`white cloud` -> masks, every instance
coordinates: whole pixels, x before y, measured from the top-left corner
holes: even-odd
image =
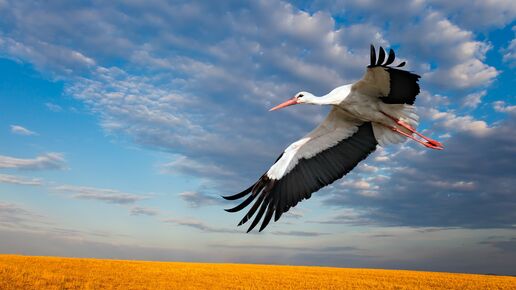
[[[477,92],[466,95],[462,100],[462,106],[465,107],[476,109],[478,106],[481,102],[482,97],[484,97],[487,93],[486,89],[481,91]]]
[[[516,5],[514,1],[510,0],[491,0],[487,1],[483,0],[458,0],[454,1],[438,0],[431,0],[429,3],[447,14],[451,15],[451,19],[470,29],[477,28],[503,27],[505,25],[513,21],[516,17]]]
[[[425,75],[430,80],[438,84],[448,87],[464,89],[476,87],[485,87],[491,84],[491,83],[499,73],[496,69],[485,64],[477,59],[472,59],[453,66],[448,69],[444,69],[440,68]]]
[[[364,172],[368,172],[370,173],[378,171],[380,169],[376,166],[367,164],[368,163],[360,163],[357,169],[360,171]],[[376,158],[380,157],[382,156],[379,156]]]
[[[504,102],[506,101],[496,101],[494,102],[493,103],[493,108],[498,112],[508,113],[512,114],[516,114],[516,105],[508,105]]]
[[[18,158],[2,155],[0,155],[0,168],[11,168],[27,170],[35,170],[58,169],[66,169],[66,162],[62,153],[56,153],[52,152],[43,154],[31,159],[26,159]]]
[[[424,18],[420,25],[413,26],[409,26],[407,33],[402,35],[403,40],[409,42],[411,46],[415,46],[417,51],[421,57],[425,57],[427,62],[431,60],[439,62],[437,68],[429,71],[423,74],[425,79],[438,85],[454,89],[464,89],[489,85],[499,73],[495,68],[488,65],[483,62],[486,52],[492,47],[487,43],[475,40],[472,32],[462,29],[451,22],[439,12],[429,12]]]
[[[360,179],[356,180],[348,177],[349,178],[345,178],[340,184],[340,187],[347,191],[350,189],[358,194],[365,197],[375,197],[379,195],[378,191],[379,187],[373,183],[372,183],[365,179]]]
[[[502,49],[503,56],[503,60],[508,63],[512,66],[516,66],[516,38],[514,37],[506,48]],[[514,33],[516,37],[516,30],[516,26],[513,26],[512,29]]]
[[[363,179],[355,181],[356,180],[348,179],[344,179],[346,180],[342,181],[342,186],[347,186],[356,189],[369,189],[371,188],[371,184],[364,180]]]
[[[490,131],[491,127],[484,121],[480,120],[476,120],[473,116],[467,115],[463,116],[459,116],[454,113],[450,111],[446,112],[439,111],[435,109],[430,109],[429,112],[433,120],[438,122],[442,126],[452,131],[467,132],[480,136],[486,135]]]
[[[21,126],[17,125],[10,125],[11,131],[14,134],[23,135],[25,136],[38,135],[37,133],[30,130]]]

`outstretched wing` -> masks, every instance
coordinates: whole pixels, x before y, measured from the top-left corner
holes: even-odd
[[[264,216],[260,229],[261,232],[269,223],[273,215],[276,222],[284,212],[286,212],[300,201],[310,198],[312,193],[332,183],[346,174],[376,149],[377,141],[374,136],[371,123],[350,119],[341,109],[334,107],[323,123],[305,137],[291,144],[280,156],[269,170],[254,184],[242,192],[232,196],[223,197],[229,200],[239,199],[249,195],[240,205],[226,211],[233,212],[240,211],[256,200],[253,205],[238,225],[244,224],[257,213],[247,232],[251,231]]]
[[[377,60],[374,46],[371,45],[371,50],[370,63],[363,78],[352,86],[352,90],[356,90],[363,94],[379,97],[382,102],[389,104],[406,104],[413,105],[416,97],[420,93],[420,88],[418,82],[420,76],[397,68],[404,66],[405,61],[394,67],[389,66],[393,63],[395,56],[394,52],[391,48],[386,61],[385,59],[386,53],[381,46]]]

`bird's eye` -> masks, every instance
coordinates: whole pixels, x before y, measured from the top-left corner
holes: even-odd
[[[303,94],[299,94],[298,97],[299,98],[303,97]]]

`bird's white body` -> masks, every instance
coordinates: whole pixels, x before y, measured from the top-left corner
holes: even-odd
[[[302,200],[310,198],[312,193],[342,177],[375,150],[377,145],[385,145],[391,143],[399,143],[410,138],[430,148],[441,150],[442,144],[423,135],[416,131],[418,120],[413,104],[420,90],[418,83],[419,76],[397,68],[403,66],[404,62],[395,67],[388,66],[394,61],[394,53],[391,49],[387,59],[384,63],[386,55],[384,49],[380,48],[377,62],[374,47],[371,47],[371,63],[362,79],[355,83],[337,87],[326,95],[319,97],[307,92],[301,92],[291,99],[271,109],[274,110],[297,104],[330,105],[332,109],[325,120],[316,128],[304,137],[288,146],[266,173],[252,186],[240,193],[224,197],[230,201],[249,195],[241,204],[226,211],[235,212],[241,210],[256,199],[255,203],[238,225],[245,223],[258,211],[248,231],[252,230],[264,215],[260,231],[266,227],[274,214],[276,221],[285,212]],[[426,141],[416,138],[413,133]]]

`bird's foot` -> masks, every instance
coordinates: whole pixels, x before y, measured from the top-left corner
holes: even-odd
[[[444,148],[443,144],[441,142],[437,141],[425,136],[422,134],[418,132],[410,125],[384,112],[382,112],[384,115],[391,119],[398,125],[408,130],[411,134],[406,133],[402,131],[395,127],[391,127],[391,131],[392,130],[417,142],[429,148],[435,149],[438,150],[443,150]],[[414,137],[412,134],[415,134],[421,138],[425,140],[425,142]]]
[[[434,140],[429,140],[431,141],[422,142],[418,142],[429,148],[437,150],[442,150],[444,149],[443,145],[439,142]]]

